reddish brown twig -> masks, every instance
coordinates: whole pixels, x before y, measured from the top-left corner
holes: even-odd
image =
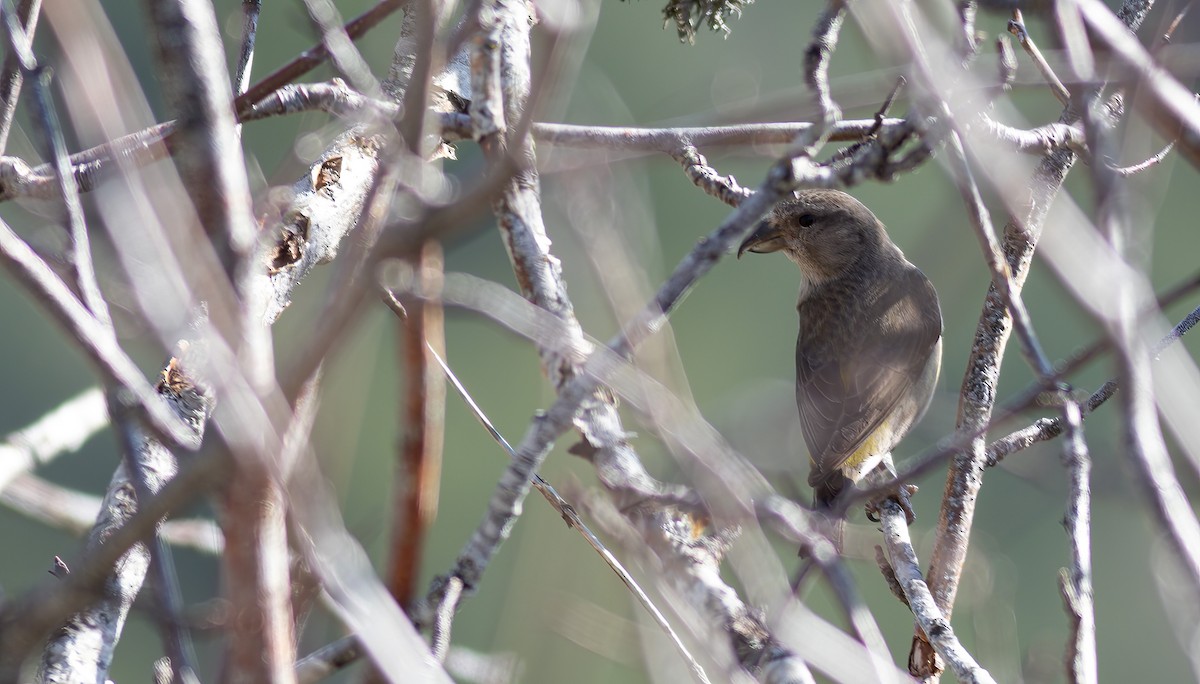
[[[409,299],[402,311],[395,300],[393,307],[403,318],[401,351],[408,384],[407,398],[403,417],[405,428],[398,455],[394,489],[391,550],[387,580],[388,589],[403,607],[413,600],[420,570],[424,534],[436,516],[441,468],[444,426],[445,381],[441,370],[431,357],[432,351],[426,343],[437,349],[444,348],[443,312],[439,303],[428,299]],[[423,291],[439,291],[442,277],[442,251],[439,243],[431,241],[423,245],[417,265]]]

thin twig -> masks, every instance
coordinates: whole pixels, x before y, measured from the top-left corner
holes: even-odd
[[[262,7],[262,0],[242,0],[242,13],[243,17],[242,34],[239,53],[235,75],[235,94],[240,96],[246,92],[250,85],[250,78],[252,69],[259,18]]]
[[[703,155],[692,145],[685,145],[672,153],[672,157],[684,167],[684,172],[696,186],[732,207],[736,207],[750,195],[752,191],[740,185],[733,176],[720,176]]]
[[[321,43],[329,54],[331,64],[337,72],[345,77],[357,91],[372,97],[379,96],[379,86],[368,65],[348,34],[335,7],[330,0],[303,0],[309,16],[321,36]]]
[[[1070,93],[1052,69],[1026,30],[1020,9],[1014,9],[1012,13],[1013,17],[1008,24],[1008,31],[1017,38],[1019,42],[1032,59],[1054,95],[1064,107],[1070,104]]]
[[[444,433],[445,380],[433,361],[442,362],[436,350],[445,347],[442,309],[435,301],[410,301],[408,307],[400,307],[399,301],[392,300],[401,323],[401,350],[407,382],[407,392],[402,418],[404,431],[397,454],[388,579],[389,590],[401,605],[408,606],[415,598],[426,532],[437,515]],[[439,289],[443,265],[440,243],[431,241],[424,246],[415,267],[423,280],[423,287],[435,292]]]
[[[106,379],[123,388],[137,405],[149,428],[171,445],[193,450],[199,446],[199,438],[164,406],[133,361],[124,353],[114,335],[97,321],[74,296],[41,258],[2,221],[0,221],[0,261],[17,281],[24,285],[28,292],[46,305],[45,309],[73,337],[95,367]]]
[[[1098,671],[1097,663],[1095,612],[1092,588],[1090,471],[1091,461],[1083,435],[1082,419],[1079,405],[1069,398],[1063,405],[1062,419],[1066,426],[1067,437],[1063,446],[1062,460],[1069,472],[1070,490],[1064,524],[1068,535],[1071,561],[1070,569],[1061,570],[1059,580],[1060,590],[1071,627],[1067,645],[1066,660],[1070,681],[1076,684],[1096,684]]]
[[[56,528],[81,536],[92,528],[102,507],[102,501],[100,497],[64,487],[27,472],[14,478],[0,493],[0,503],[25,516]],[[223,547],[223,536],[217,526],[209,519],[167,520],[160,530],[161,537],[167,542],[178,547],[184,547],[210,555],[219,555]]]
[[[628,571],[579,516],[575,508],[563,498],[552,485],[539,475],[535,475],[534,486],[560,515],[570,528],[577,530],[621,580],[670,640],[699,681],[709,681],[702,668],[662,613]],[[426,347],[459,395],[491,436],[508,454],[511,459],[517,458],[517,452],[496,428],[492,422],[477,404],[446,362],[427,341]],[[385,293],[385,302],[399,314],[399,301],[388,289]],[[438,295],[423,288],[420,300],[427,303],[430,294]]]
[[[16,107],[25,75],[21,66],[17,49],[10,44],[2,67],[3,73],[0,77],[0,155],[6,149],[9,135],[11,131],[16,111]],[[16,12],[18,28],[31,41],[36,30],[41,8],[41,0],[21,0]]]
[[[1112,52],[1113,57],[1124,67],[1138,75],[1140,84],[1139,97],[1134,98],[1134,104],[1143,110],[1152,126],[1166,139],[1176,139],[1179,151],[1194,166],[1200,165],[1200,105],[1193,94],[1168,72],[1158,64],[1137,39],[1104,4],[1096,0],[1073,0],[1097,45]]]
[[[82,563],[74,563],[70,574],[51,585],[44,585],[7,604],[0,616],[0,680],[14,681],[24,656],[53,628],[94,599],[104,586],[114,564],[134,546],[152,535],[162,519],[216,485],[227,472],[228,461],[219,452],[195,459],[164,485],[159,494],[146,501],[120,526],[112,530],[103,543],[94,547]]]
[[[431,649],[433,656],[439,663],[444,661],[449,648],[453,617],[456,611],[464,589],[464,581],[458,577],[449,577],[441,588],[439,602],[434,612],[435,616],[431,628]]]
[[[1043,418],[1028,426],[996,440],[987,446],[987,466],[994,466],[1007,456],[1031,446],[1036,443],[1055,438],[1064,433],[1064,424],[1061,417],[1052,419]],[[1169,345],[1178,340],[1200,321],[1200,306],[1178,323],[1171,332],[1158,342],[1152,351],[1155,357]],[[1088,397],[1081,408],[1082,417],[1087,418],[1094,410],[1113,396],[1119,388],[1118,380],[1114,379],[1108,381]]]
[[[1175,142],[1173,140],[1163,147],[1159,152],[1143,161],[1132,165],[1120,167],[1112,166],[1111,170],[1119,175],[1127,177],[1135,175],[1160,164],[1164,161],[1175,146]]]
[[[841,114],[840,110],[832,98],[828,82],[828,71],[830,62],[838,40],[840,29],[845,17],[846,5],[845,0],[829,0],[825,9],[814,24],[812,39],[804,54],[804,72],[808,88],[816,99],[819,127],[827,130],[832,128],[840,118]]]

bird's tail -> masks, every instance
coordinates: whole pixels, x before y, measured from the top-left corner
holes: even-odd
[[[814,484],[814,494],[813,509],[825,522],[823,532],[827,532],[838,553],[842,552],[846,522],[843,515],[835,512],[837,498],[847,483],[847,479],[839,473],[835,473]],[[791,582],[792,591],[798,595],[805,579],[817,565],[812,557],[806,557]],[[798,554],[802,557],[807,556],[807,548],[801,548]]]
[[[843,514],[835,512],[837,499],[848,482],[846,478],[839,473],[834,473],[814,486],[814,511],[824,516],[829,526],[830,539],[839,553],[842,552],[846,522]]]

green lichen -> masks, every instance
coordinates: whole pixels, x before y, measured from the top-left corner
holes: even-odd
[[[664,18],[664,29],[674,23],[681,42],[694,44],[698,29],[706,24],[711,31],[727,36],[731,32],[726,20],[731,17],[739,18],[745,6],[752,4],[755,0],[669,0],[663,10]]]

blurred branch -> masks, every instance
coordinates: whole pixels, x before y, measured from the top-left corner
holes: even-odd
[[[67,488],[27,473],[16,476],[0,494],[0,502],[14,511],[52,527],[63,529],[74,535],[82,535],[92,528],[103,505],[102,498]],[[223,536],[219,528],[210,520],[199,519],[165,520],[159,532],[163,540],[173,545],[212,555],[221,554],[224,545]]]
[[[82,301],[100,325],[111,329],[109,311],[96,279],[87,229],[77,188],[70,170],[63,133],[51,100],[48,83],[49,74],[40,67],[32,51],[32,43],[12,13],[4,6],[0,11],[3,16],[10,54],[15,57],[20,69],[25,75],[34,79],[34,95],[29,107],[30,115],[40,132],[44,150],[50,158],[56,184],[57,195],[65,210],[65,218],[68,235],[68,260],[73,269],[74,283],[80,293]]]
[[[199,445],[199,437],[163,404],[137,367],[121,348],[113,333],[96,320],[41,258],[2,221],[0,221],[0,262],[29,293],[43,304],[44,310],[54,318],[76,342],[102,376],[108,381],[124,389],[128,400],[135,403],[147,425],[157,436],[165,439],[168,444],[195,450]]]
[[[16,108],[24,78],[20,57],[15,46],[9,43],[0,77],[0,155],[6,148],[16,112]],[[41,0],[21,0],[16,11],[17,26],[23,35],[31,42],[37,27],[41,6]]]
[[[1134,98],[1134,105],[1142,110],[1155,130],[1166,139],[1175,141],[1182,155],[1194,166],[1200,166],[1200,105],[1193,94],[1155,61],[1129,29],[1137,26],[1124,25],[1100,0],[1074,0],[1093,40],[1112,53],[1115,59],[1128,70],[1138,75],[1140,87],[1138,96]]]
[[[328,60],[331,54],[324,42],[320,42],[302,53],[264,78],[236,98],[234,105],[239,115],[243,114],[253,105],[282,86],[294,81]],[[409,0],[381,0],[378,4],[345,25],[343,29],[347,37],[354,40],[363,35],[393,13],[407,4]]]
[[[109,527],[107,535],[90,545],[82,562],[75,563],[70,574],[33,589],[20,598],[6,603],[0,614],[0,681],[15,681],[25,656],[47,633],[100,595],[111,601],[132,600],[133,594],[121,594],[121,587],[108,585],[112,568],[136,545],[152,535],[163,518],[215,486],[226,472],[228,463],[223,454],[217,453],[194,459],[162,487],[160,494],[140,503],[136,511],[127,505],[123,509],[127,517],[123,523]],[[129,502],[129,489],[125,489],[122,496]]]
[[[174,160],[204,230],[216,248],[227,273],[233,278],[253,251],[256,238],[250,195],[235,128],[233,90],[228,78],[220,33],[212,7],[196,0],[147,0],[159,71],[168,111],[176,115],[178,124],[171,134]]]
[[[330,643],[312,652],[296,662],[294,672],[297,684],[315,684],[359,659],[362,654],[360,646],[355,636],[349,635]]]
[[[71,165],[80,191],[91,191],[105,175],[113,169],[121,159],[127,159],[137,166],[143,166],[166,157],[174,148],[176,121],[168,121],[125,136],[71,156]],[[240,94],[233,102],[239,119],[249,113],[255,104],[275,91],[319,66],[330,57],[323,43],[318,43]],[[0,157],[0,202],[19,197],[51,198],[55,190],[48,165],[31,169],[25,161],[12,157]],[[382,0],[379,4],[345,25],[346,36],[357,39],[405,4],[408,0]]]
[[[76,395],[32,424],[6,436],[0,444],[0,490],[4,489],[15,479],[39,465],[49,462],[64,453],[76,451],[94,435],[105,428],[109,423],[104,395],[100,389],[93,388]]]
[[[238,293],[243,313],[255,302],[250,291],[253,275],[261,267],[254,260],[259,233],[253,219],[248,181],[242,159],[234,116],[233,89],[228,78],[223,47],[213,7],[202,0],[147,0],[167,109],[177,117],[178,125],[172,133],[174,161],[203,228]],[[290,588],[281,485],[268,474],[268,467],[255,456],[236,459],[235,474],[221,498],[224,508],[219,519],[227,542],[222,559],[225,597],[238,609],[231,625],[222,680],[226,682],[289,682],[295,657],[288,597]],[[221,331],[228,343],[238,349],[257,378],[271,378],[269,338],[261,332],[253,315],[230,317],[234,329]],[[174,653],[172,667],[179,667]]]
[[[580,517],[573,506],[563,499],[554,487],[539,475],[535,475],[533,485],[559,514],[569,527],[579,532],[620,579],[668,637],[700,681],[708,681],[705,674],[662,613],[623,565],[589,528]],[[460,396],[492,437],[508,454],[511,460],[517,457],[516,451],[495,427],[431,344],[426,341],[425,346]],[[431,289],[427,283],[421,283],[417,301],[427,306],[434,305],[440,306],[440,285]],[[385,302],[398,313],[399,302],[389,289],[385,294]]]
[[[1051,123],[1028,130],[1019,129],[999,123],[986,114],[981,112],[975,118],[982,126],[984,131],[998,142],[1020,152],[1031,154],[1047,154],[1061,148],[1066,148],[1077,153],[1086,153],[1086,145],[1084,133],[1079,127],[1060,122]]]
[[[1143,161],[1132,165],[1121,167],[1112,167],[1113,171],[1122,176],[1130,176],[1138,174],[1159,164],[1164,161],[1175,146],[1175,142],[1173,141],[1163,147],[1159,152]]]
[[[389,546],[388,588],[401,606],[409,606],[415,598],[426,534],[437,515],[445,424],[445,383],[438,353],[445,345],[442,308],[435,302],[409,299],[408,306],[396,309],[400,322],[402,364],[407,382],[407,392],[400,422],[404,431],[399,443],[394,476],[391,539]],[[439,243],[431,241],[423,246],[415,266],[423,288],[436,292],[440,287],[443,269],[442,249]]]
[[[1003,352],[1013,328],[1013,319],[994,283],[986,295],[963,382],[958,419],[958,433],[966,442],[966,447],[955,455],[949,471],[928,573],[930,588],[937,605],[946,619],[950,618],[967,551],[975,507],[987,458],[985,431],[991,421]],[[1077,157],[1069,148],[1059,148],[1042,159],[1029,182],[1023,209],[1013,214],[1004,230],[1004,253],[1016,294],[1022,288],[1050,206]],[[942,669],[934,650],[918,628],[909,659],[909,670],[919,677],[935,677]],[[1068,109],[1063,112],[1060,123],[1075,124],[1079,118]],[[909,51],[919,48],[909,44]]]
[[[362,56],[357,49],[342,24],[340,15],[330,0],[304,0],[309,18],[321,36],[321,43],[329,53],[330,62],[336,72],[345,77],[359,91],[375,97],[379,91],[379,85]],[[410,4],[406,11],[414,11]]]
[[[1031,446],[1036,443],[1049,440],[1063,434],[1065,428],[1062,417],[1056,418],[1043,418],[1028,426],[996,440],[987,446],[987,463],[989,467],[997,464],[1007,456]],[[1200,321],[1200,306],[1191,312],[1175,326],[1172,332],[1159,341],[1151,352],[1156,356],[1169,345],[1178,340]],[[1085,419],[1097,408],[1115,394],[1119,387],[1118,381],[1114,379],[1108,381],[1087,398],[1081,407],[1081,416]]]
[[[169,153],[163,139],[174,127],[174,122],[159,124],[70,156],[71,169],[76,185],[81,192],[92,191],[98,183],[126,160],[136,166],[143,166],[166,157]],[[30,169],[26,162],[16,157],[0,157],[0,202],[20,198],[50,199],[55,195],[56,189],[53,171],[49,164]]]

